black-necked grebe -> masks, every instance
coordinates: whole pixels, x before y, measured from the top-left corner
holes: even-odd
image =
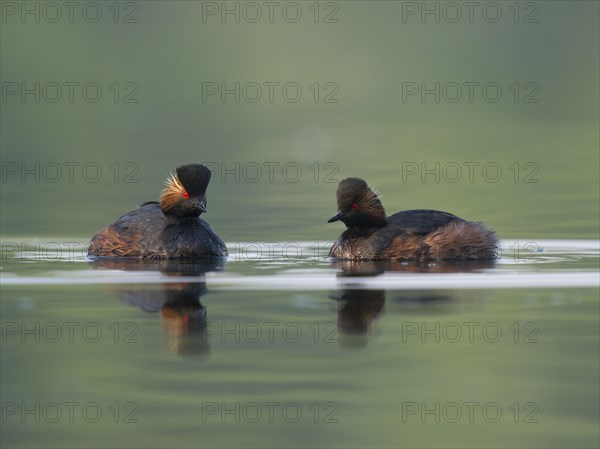
[[[347,228],[333,245],[329,253],[330,257],[338,259],[368,260],[381,259],[428,260],[489,260],[498,258],[499,244],[494,232],[483,223],[466,221],[450,213],[433,210],[410,210],[399,212],[388,217],[376,192],[368,186],[366,182],[359,178],[348,178],[341,181],[336,191],[338,211],[328,222],[342,221]]]
[[[193,258],[207,256],[227,256],[227,250],[223,241],[213,231],[207,222],[200,217],[201,213],[206,212],[206,191],[212,172],[206,167],[199,164],[189,164],[177,168],[167,181],[167,186],[163,191],[158,202],[146,202],[137,209],[123,216],[97,233],[92,239],[87,256],[106,257],[161,258]]]

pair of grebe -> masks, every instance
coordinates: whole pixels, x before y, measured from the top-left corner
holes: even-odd
[[[494,232],[482,223],[466,221],[450,213],[433,210],[408,210],[387,216],[377,193],[361,178],[346,178],[340,182],[336,192],[338,212],[328,222],[342,221],[347,228],[332,246],[329,255],[336,259],[365,260],[488,260],[497,258],[499,244]],[[182,258],[194,258],[210,256],[227,256],[227,250],[223,241],[199,215],[207,211],[206,191],[211,175],[210,169],[198,164],[180,166],[170,177],[158,201],[144,203],[137,209],[123,216],[96,234],[92,239],[87,255],[95,257],[126,257],[143,259]]]

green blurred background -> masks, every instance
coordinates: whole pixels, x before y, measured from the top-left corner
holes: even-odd
[[[341,227],[324,223],[335,211],[335,181],[347,176],[362,176],[381,192],[388,212],[411,208],[436,208],[490,223],[502,238],[598,238],[599,190],[599,3],[587,1],[498,2],[502,15],[495,24],[477,7],[471,24],[466,6],[458,23],[451,23],[456,12],[441,1],[439,23],[433,15],[420,16],[423,8],[436,8],[436,2],[297,2],[303,17],[291,24],[297,9],[274,8],[272,24],[265,5],[259,22],[251,23],[257,10],[243,2],[145,2],[100,2],[102,17],[95,23],[87,22],[78,6],[70,23],[66,7],[58,23],[49,23],[56,15],[41,2],[26,2],[28,8],[40,7],[40,23],[31,15],[21,16],[22,2],[2,2],[1,45],[1,148],[3,165],[1,227],[3,236],[72,236],[85,238],[142,202],[157,199],[169,171],[182,163],[201,162],[238,167],[240,178],[215,172],[209,190],[209,212],[205,217],[225,240],[333,240]],[[254,97],[253,82],[263,86],[263,98],[255,103],[228,94],[224,103],[217,94],[203,98],[203,82],[247,85],[246,98]],[[438,81],[442,90],[439,104],[430,93],[423,102],[418,94],[402,98],[408,82],[433,87]],[[51,83],[76,82],[74,101],[69,101],[66,87],[57,103],[51,103]],[[479,83],[471,103],[464,87],[462,99],[454,103],[451,83]],[[8,91],[24,83],[30,88],[38,81],[41,87],[40,102]],[[408,166],[421,168],[423,162],[432,170],[438,162],[440,178],[403,175]],[[81,85],[98,82],[103,92],[96,104],[83,100]],[[480,87],[491,82],[500,84],[503,92],[497,102],[485,101]],[[296,103],[284,100],[280,85],[298,83],[303,91]],[[81,168],[92,161],[103,169],[98,183],[85,181]],[[503,169],[497,182],[486,181],[481,169],[488,162]],[[303,170],[298,177],[292,167],[287,174],[298,182],[289,182],[280,169],[289,162]],[[40,182],[31,174],[22,179],[21,164],[34,169],[39,164]],[[239,24],[231,13],[221,20],[221,8],[240,8]],[[264,82],[279,82],[271,103]],[[70,183],[65,162],[79,164]],[[278,163],[271,184],[265,163]],[[464,168],[457,182],[448,182],[457,175],[448,162]],[[470,183],[466,162],[479,164]],[[265,169],[255,182],[256,172],[254,162]],[[314,84],[319,84],[320,98],[314,101]],[[57,177],[53,163],[63,167],[63,173]],[[130,184],[123,178],[135,170]],[[327,93],[338,102],[324,102]],[[217,15],[205,14],[216,5]]]

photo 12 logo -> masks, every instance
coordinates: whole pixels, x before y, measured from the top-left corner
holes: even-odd
[[[318,344],[327,344],[338,343],[338,334],[336,322],[295,322],[291,321],[285,322],[240,322],[208,321],[207,326],[207,335],[222,343],[251,344],[267,343],[271,344],[282,343],[296,344],[303,342]]]
[[[260,2],[254,1],[203,1],[201,13],[202,17],[202,23],[249,23],[253,24],[260,23],[297,23],[303,21],[314,23],[323,23],[330,24],[339,23],[339,15],[340,7],[338,2],[329,1],[295,2],[264,1]]]
[[[42,242],[38,241],[29,242],[23,241],[19,242],[15,241],[6,241],[2,240],[0,243],[0,262],[14,261],[18,260],[19,262],[42,261],[50,263],[54,262],[77,261],[85,261],[90,243],[89,241],[82,242],[68,241],[46,241]]]
[[[128,1],[92,1],[88,2],[70,1],[0,1],[1,22],[4,24],[9,23],[33,24],[46,23],[52,24],[63,23],[88,23],[93,24],[103,21],[108,21],[115,23],[133,24],[140,22],[140,7],[138,2]]]
[[[201,84],[202,103],[216,102],[227,103],[274,103],[278,102],[297,103],[303,99],[317,103],[334,104],[339,103],[338,95],[340,88],[338,84],[333,81],[304,84],[294,81],[283,82],[275,81],[224,82],[206,81]]]
[[[115,402],[108,404],[103,404],[94,401],[82,403],[78,401],[32,402],[25,402],[7,401],[1,403],[1,419],[2,423],[18,422],[23,424],[28,423],[86,423],[111,422],[116,424],[121,423],[139,423],[140,406],[134,402]]]
[[[47,183],[54,184],[62,182],[73,183],[82,182],[95,184],[102,180],[109,180],[115,183],[138,183],[139,165],[134,162],[112,162],[105,164],[92,161],[83,162],[73,161],[64,161],[58,162],[54,161],[42,162],[7,161],[1,163],[1,184],[12,182],[29,183]]]
[[[108,101],[112,100],[113,103],[139,103],[138,95],[140,88],[138,84],[132,81],[103,83],[92,81],[78,82],[80,81],[44,82],[37,81],[31,82],[6,81],[1,83],[1,100],[2,104],[11,102],[30,103],[47,103],[51,104],[60,103],[99,103],[103,97]]]
[[[229,242],[228,247],[230,253],[229,260],[237,262],[260,263],[278,261],[295,261],[306,260],[319,261],[323,262],[327,261],[329,250],[332,244],[331,242],[317,242],[307,245],[305,243],[293,242]]]
[[[301,163],[294,161],[280,161],[219,162],[211,162],[203,163],[211,171],[213,180],[217,180],[223,183],[249,183],[253,184],[261,182],[270,184],[282,182],[294,184],[304,180],[316,183],[327,183],[336,184],[340,181],[336,176],[340,170],[338,164],[332,161],[324,162]]]
[[[472,1],[402,1],[401,6],[401,23],[417,22],[424,23],[452,23],[485,23],[494,24],[504,20],[514,23],[533,24],[539,23],[539,14],[540,8],[538,2],[526,1],[504,1],[500,2],[492,1],[488,2]]]
[[[93,321],[81,322],[74,321],[66,322],[51,321],[47,322],[1,322],[1,343],[37,344],[41,343],[50,344],[75,344],[79,343],[94,344],[101,342],[111,342],[115,344],[131,344],[140,342],[140,326],[135,322],[123,322],[101,323]]]
[[[401,324],[402,343],[412,342],[417,343],[490,343],[495,344],[503,340],[515,343],[539,343],[537,336],[540,330],[539,325],[533,321],[502,324],[495,322],[444,322],[422,322],[406,321]]]
[[[402,103],[448,103],[452,104],[459,103],[486,103],[490,104],[499,103],[503,97],[514,103],[536,104],[540,102],[538,95],[540,91],[539,83],[532,81],[502,83],[494,81],[449,81],[445,82],[437,81],[430,82],[422,81],[405,81],[401,83]]]
[[[272,401],[268,402],[202,402],[201,407],[201,422],[240,423],[291,423],[306,422],[332,424],[341,422],[336,416],[340,409],[339,405],[335,402],[315,402],[307,404],[302,404],[298,402],[285,402]]]
[[[430,423],[448,423],[452,424],[459,423],[495,423],[510,420],[514,423],[539,423],[539,419],[535,417],[541,408],[536,402],[530,402],[521,403],[517,401],[503,406],[500,402],[458,401],[454,402],[401,402],[401,420],[403,424],[411,422]]]
[[[531,161],[524,162],[516,161],[508,163],[502,163],[495,161],[458,161],[432,162],[402,161],[401,166],[401,183],[417,182],[424,183],[450,183],[467,182],[471,184],[478,182],[482,182],[495,184],[503,180],[526,184],[535,184],[541,182],[537,176],[540,170],[538,163]]]

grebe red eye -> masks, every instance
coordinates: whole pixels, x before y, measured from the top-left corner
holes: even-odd
[[[184,192],[183,195],[183,197],[187,199],[189,198],[189,194],[186,192]]]
[[[354,210],[358,209],[358,205],[354,203],[351,205],[352,210]]]

